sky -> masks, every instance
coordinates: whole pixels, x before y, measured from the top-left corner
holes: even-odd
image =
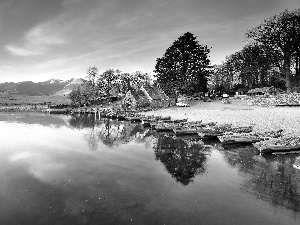
[[[0,83],[9,82],[32,81],[36,82],[48,80],[52,78],[64,80],[72,78],[84,78],[89,67],[96,66],[101,73],[108,69],[118,69],[124,72],[131,73],[137,71],[152,73],[155,67],[156,59],[162,57],[167,48],[171,46],[175,40],[187,32],[194,34],[201,45],[206,45],[211,49],[210,56],[211,64],[220,64],[226,56],[242,49],[245,44],[244,36],[247,30],[258,25],[266,19],[287,9],[292,10],[300,7],[300,0],[0,0]]]

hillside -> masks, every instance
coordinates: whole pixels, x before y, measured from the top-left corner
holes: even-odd
[[[54,95],[68,95],[73,89],[74,88],[79,86],[83,84],[84,82],[84,80],[80,78],[78,79],[73,79],[73,81],[69,83],[65,86],[64,87],[62,90],[57,91]]]
[[[52,79],[42,82],[35,83],[31,81],[27,81],[16,83],[10,82],[0,83],[0,94],[14,94],[32,96],[40,96],[45,95],[43,96],[58,95],[68,95],[74,87],[82,84],[83,83],[83,79],[75,79],[74,78],[65,81],[57,79]]]

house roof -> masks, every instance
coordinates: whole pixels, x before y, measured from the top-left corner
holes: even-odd
[[[129,91],[136,101],[139,101],[143,99],[146,100],[150,101],[152,100],[148,98],[150,97],[154,100],[166,100],[170,98],[165,94],[163,90],[162,91],[159,87],[151,86],[147,86],[143,88],[145,89],[144,90],[137,88],[132,87]],[[148,97],[147,98],[147,94],[149,95]],[[145,92],[146,90],[146,94]]]
[[[236,91],[239,92],[246,92],[250,90],[250,88],[240,88]]]
[[[145,87],[146,90],[151,97],[152,99],[157,100],[169,99],[169,97],[165,94],[163,90],[158,87],[152,86],[149,86]]]
[[[260,88],[255,88],[248,91],[248,93],[270,93],[268,92],[274,91],[274,87],[264,87]]]

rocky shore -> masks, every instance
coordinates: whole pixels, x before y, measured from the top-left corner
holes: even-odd
[[[227,124],[231,124],[235,126],[253,126],[253,132],[265,132],[283,129],[283,136],[300,136],[300,107],[272,107],[248,106],[246,101],[237,101],[233,100],[231,104],[222,104],[221,101],[217,102],[205,102],[199,101],[195,103],[190,107],[186,108],[171,107],[154,111],[144,112],[145,115],[164,116],[170,116],[174,119],[188,119],[188,121],[199,121],[201,120],[206,123],[209,122],[216,122],[220,125]]]

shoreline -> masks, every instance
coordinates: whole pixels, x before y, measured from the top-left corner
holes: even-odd
[[[300,107],[295,108],[287,107],[272,107],[252,106],[246,105],[244,102],[238,101],[231,104],[225,104],[217,102],[210,103],[202,102],[196,102],[190,107],[185,108],[173,107],[164,109],[160,109],[153,111],[141,112],[147,116],[153,115],[154,116],[170,116],[174,119],[183,119],[188,118],[188,121],[198,121],[202,120],[203,123],[216,122],[220,125],[225,124],[231,124],[237,126],[253,126],[253,132],[259,132],[274,131],[282,129],[284,132],[284,136],[300,136]]]
[[[41,104],[1,104],[0,107],[0,112],[43,112],[47,110],[48,106],[49,105]]]
[[[193,101],[189,103],[191,107],[177,107],[175,106],[148,111],[139,111],[138,113],[148,116],[160,116],[164,117],[171,116],[172,119],[188,119],[189,122],[196,121],[201,121],[205,123],[216,122],[218,125],[231,124],[235,126],[253,126],[253,132],[261,132],[274,131],[282,129],[284,136],[300,136],[300,107],[268,107],[248,105],[246,100],[234,100],[229,104],[225,104],[220,101],[207,102],[199,101]],[[22,104],[18,105],[0,105],[0,112],[48,112],[48,105],[40,104]]]

